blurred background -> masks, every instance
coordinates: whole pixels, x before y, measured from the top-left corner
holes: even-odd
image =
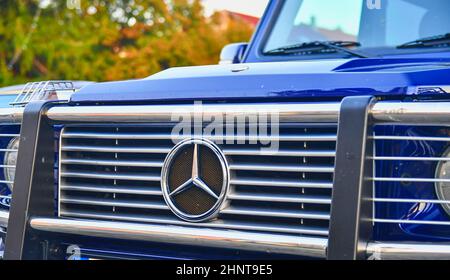
[[[99,0],[0,0],[0,87],[32,81],[61,79],[103,81],[138,78],[142,78],[167,68],[177,66],[216,64],[222,47],[229,43],[249,40],[269,0]]]

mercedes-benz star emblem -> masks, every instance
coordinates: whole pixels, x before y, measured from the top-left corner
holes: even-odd
[[[229,174],[227,162],[225,157],[219,148],[212,142],[205,140],[186,140],[176,145],[167,156],[162,169],[162,178],[161,183],[164,199],[173,213],[183,220],[191,222],[199,222],[211,219],[217,216],[225,198],[228,189],[229,181]]]

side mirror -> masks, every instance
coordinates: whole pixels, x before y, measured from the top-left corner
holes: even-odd
[[[248,44],[249,43],[235,43],[227,45],[222,49],[220,56],[220,60],[219,64],[234,64],[241,63],[245,52],[247,48]]]

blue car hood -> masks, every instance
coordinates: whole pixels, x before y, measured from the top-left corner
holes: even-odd
[[[249,99],[260,101],[289,98],[293,99],[312,98],[318,99],[325,98],[340,98],[352,95],[399,96],[422,94],[445,94],[437,90],[417,90],[423,86],[450,86],[450,59],[396,59],[348,59],[261,63],[172,68],[161,72],[145,79],[94,84],[87,86],[72,96],[72,102],[118,102],[163,101],[172,102],[196,100],[216,100]]]

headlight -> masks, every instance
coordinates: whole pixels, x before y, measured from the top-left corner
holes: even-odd
[[[4,161],[4,176],[6,181],[14,182],[17,160],[19,145],[20,139],[17,137],[11,140],[7,147],[7,152],[5,152]],[[11,191],[13,190],[13,184],[11,183],[7,183],[8,186]]]

